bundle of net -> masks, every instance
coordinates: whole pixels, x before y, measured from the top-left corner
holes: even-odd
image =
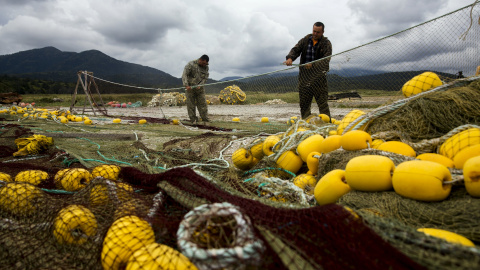
[[[474,80],[460,80],[447,84],[442,85],[429,91],[424,91],[417,94],[408,92],[412,87],[409,83],[404,86],[404,95],[409,98],[401,100],[394,104],[380,108],[367,115],[362,119],[364,123],[368,122],[366,130],[372,134],[384,132],[391,133],[392,131],[404,139],[416,142],[426,139],[433,139],[444,135],[456,127],[466,124],[480,124],[480,112],[478,109],[480,105],[480,79]],[[436,83],[428,85],[432,87]]]
[[[236,85],[230,85],[232,86],[228,86],[220,91],[219,98],[222,103],[233,105],[236,104],[241,104],[245,102],[246,98],[246,94]]]

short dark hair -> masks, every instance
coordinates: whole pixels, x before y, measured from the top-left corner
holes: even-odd
[[[209,62],[209,58],[207,54],[206,56],[205,54],[201,56],[200,59],[205,60],[207,62]]]
[[[314,26],[319,27],[321,26],[324,31],[325,29],[325,25],[321,22],[316,22],[315,21]]]

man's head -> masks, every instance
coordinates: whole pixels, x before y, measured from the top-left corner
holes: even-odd
[[[315,24],[314,22],[313,29],[312,37],[314,40],[318,40],[323,36],[324,32],[325,25],[321,22],[316,22]]]
[[[198,65],[203,66],[204,66],[208,65],[209,59],[210,58],[206,55],[202,55],[198,60]]]

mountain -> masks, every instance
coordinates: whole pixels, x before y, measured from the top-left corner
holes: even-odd
[[[44,47],[46,48],[34,49],[0,56],[0,74],[34,79],[67,82],[77,82],[77,71],[85,71],[93,72],[93,76],[123,84],[162,88],[178,87],[181,83],[181,79],[174,77],[169,74],[154,68],[126,62],[115,59],[97,50],[89,50],[78,53],[72,52],[64,52],[52,47]]]
[[[244,78],[240,76],[228,76],[230,77],[225,77],[219,80],[220,81],[227,81],[239,79]]]

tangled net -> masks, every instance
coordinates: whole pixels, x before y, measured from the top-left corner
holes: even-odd
[[[233,105],[236,104],[240,104],[246,101],[246,95],[239,87],[235,85],[230,85],[232,86],[228,86],[220,91],[219,98],[222,103]]]

